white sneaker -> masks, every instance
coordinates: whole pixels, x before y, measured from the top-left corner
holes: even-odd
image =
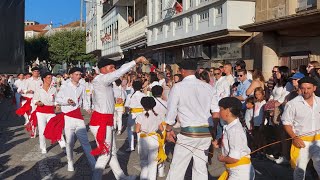
[[[271,155],[267,154],[266,155],[266,156],[269,160],[274,161],[276,160],[272,154]]]
[[[118,130],[117,135],[121,135],[121,131],[119,131]]]
[[[67,169],[69,172],[73,172],[74,170],[73,162],[68,162],[68,167]]]
[[[127,147],[126,152],[131,152],[135,150],[135,149],[128,148]]]
[[[47,152],[47,150],[46,149],[42,149],[41,152],[42,154],[46,154]]]
[[[290,162],[284,157],[280,156],[279,158],[274,161],[278,164],[287,164]]]

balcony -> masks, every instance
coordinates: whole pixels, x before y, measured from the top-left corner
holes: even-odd
[[[137,21],[133,24],[121,30],[119,36],[120,45],[124,45],[126,44],[133,43],[137,40],[139,40],[146,37],[147,20],[147,16],[144,16],[144,17]]]
[[[298,1],[297,5],[296,12],[299,12],[308,10],[315,9],[317,6],[317,0],[296,0]]]

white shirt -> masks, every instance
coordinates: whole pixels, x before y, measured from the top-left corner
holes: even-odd
[[[225,76],[226,79],[229,84],[230,87],[234,84],[235,80],[234,76],[232,74],[228,74],[230,75]]]
[[[90,96],[93,92],[93,87],[92,83],[88,82],[85,82],[84,87],[85,85],[85,90],[87,95]]]
[[[120,98],[122,98],[123,102],[125,100],[127,95],[125,90],[124,89],[121,85],[119,86],[115,86],[117,85],[113,86],[114,97],[115,99]]]
[[[161,86],[158,81],[155,81],[151,83],[151,85],[150,83],[148,87],[151,89],[153,88],[151,87],[157,86],[155,85]]]
[[[230,86],[226,78],[227,77],[220,77],[219,79],[215,81],[214,88],[214,94],[215,92],[218,98],[218,100],[220,100],[225,97],[229,97],[230,95]]]
[[[281,118],[283,124],[292,126],[293,128],[294,133],[299,136],[300,135],[320,129],[320,98],[314,95],[313,104],[312,108],[308,103],[307,103],[301,95],[300,95],[288,102],[285,107],[284,111]],[[312,134],[308,134],[308,136],[311,136],[315,134],[320,134],[320,132],[319,132]]]
[[[251,130],[252,128],[251,129],[251,125],[250,121],[253,120],[253,109],[247,109],[245,113],[245,122],[248,129]]]
[[[159,85],[162,86],[163,86],[164,82],[165,84],[165,79],[164,78],[160,80],[159,81]]]
[[[117,70],[111,73],[105,74],[100,74],[96,76],[92,82],[93,86],[93,109],[98,112],[104,114],[114,114],[115,104],[113,87],[112,83],[116,80],[118,79],[126,73],[132,68],[136,65],[135,60],[130,62],[123,65]]]
[[[160,116],[163,121],[164,121],[165,117],[167,113],[167,101],[162,100],[164,99],[158,98],[154,98],[156,102],[156,106],[154,107],[154,111]]]
[[[235,159],[240,159],[244,156],[249,155],[251,151],[250,149],[247,145],[247,138],[243,128],[238,118],[234,120],[230,124],[226,125],[223,128],[222,151],[223,156],[228,156]]]
[[[262,125],[262,124],[264,121],[263,116],[264,118],[264,109],[262,108],[266,103],[266,101],[264,100],[260,102],[255,102],[255,106],[254,113],[253,112],[254,117],[253,122],[254,126],[258,126]]]
[[[287,95],[291,92],[292,88],[293,87],[289,84],[291,83],[287,83],[285,86],[285,87],[275,85],[273,90],[271,94],[269,99],[276,100],[281,103],[283,103]]]
[[[43,87],[42,87],[37,91],[35,93],[33,98],[33,102],[35,103],[39,101],[41,101],[44,105],[49,106],[53,106],[55,101],[55,99],[57,92],[55,87],[51,86],[48,91],[48,92],[43,89]]]
[[[67,113],[74,110],[78,108],[83,104],[83,108],[87,111],[90,107],[90,103],[89,105],[88,99],[85,92],[85,87],[79,83],[77,84],[79,85],[75,85],[70,81],[71,82],[66,82],[66,83],[62,85],[56,97],[55,103],[61,105],[61,110],[63,113]],[[72,99],[75,103],[75,105],[69,105],[68,102],[69,99]]]
[[[22,96],[30,98],[32,98],[34,94],[26,93],[27,91],[31,90],[35,93],[41,86],[42,88],[43,83],[40,77],[39,77],[36,79],[35,79],[32,77],[26,80],[25,81],[24,85],[22,89],[24,94],[22,94]]]
[[[141,104],[141,99],[146,96],[145,94],[140,91],[137,91],[133,93],[128,95],[125,103],[125,107],[132,108],[143,108]],[[132,117],[133,119],[137,117],[138,116],[136,115],[140,113],[132,113]]]
[[[250,71],[249,71],[247,71],[247,79],[251,80],[252,82],[252,77],[253,79],[252,74]]]
[[[20,93],[24,85],[25,81],[24,79],[20,80],[21,79],[17,79],[14,83],[14,88],[17,89],[17,92]]]
[[[160,128],[158,128],[162,121],[161,117],[159,115],[157,116],[151,111],[147,112],[149,113],[149,117],[148,117],[145,115],[146,111],[144,111],[144,112],[138,115],[136,119],[136,123],[140,124],[141,126],[141,132],[146,134],[148,133],[155,132]]]
[[[188,75],[190,76],[185,77],[181,82],[174,84],[169,95],[168,106],[168,110],[166,118],[166,124],[173,125],[178,114],[179,119],[181,123],[181,127],[196,126],[208,125],[212,125],[212,120],[210,112],[211,107],[214,94],[212,93],[213,89],[211,85],[202,81],[198,79],[193,75]]]

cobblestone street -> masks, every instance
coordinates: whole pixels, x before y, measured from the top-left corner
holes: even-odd
[[[47,141],[48,153],[44,155],[40,153],[38,142],[38,137],[34,139],[30,139],[23,126],[24,118],[18,118],[14,113],[13,107],[8,100],[1,103],[0,108],[1,109],[0,114],[0,134],[0,179],[78,179],[91,179],[91,171],[78,141],[75,146],[74,152],[75,172],[67,172],[67,161],[66,156],[57,144],[51,145],[49,141]],[[139,157],[136,150],[129,154],[124,150],[127,149],[126,137],[126,131],[124,131],[122,135],[116,137],[118,159],[122,168],[126,174],[138,176],[140,172]],[[279,179],[283,180],[288,179],[292,179],[292,172],[288,165],[284,166],[276,164],[270,161],[263,161],[253,160],[256,171],[256,179],[263,179],[267,180],[272,179]],[[215,155],[212,160],[212,164],[209,168],[210,175],[210,179],[215,179],[224,169],[223,164],[216,162],[218,151],[215,151]],[[104,172],[103,179],[114,179],[113,173],[108,166]],[[189,168],[186,174],[186,179],[191,179],[191,168]],[[92,146],[95,146],[92,134],[88,133]],[[85,114],[85,121],[88,123],[89,116]],[[168,172],[169,164],[167,161],[166,166],[166,173]],[[173,146],[170,146],[166,148],[172,149]],[[172,158],[171,152],[169,157]],[[158,178],[162,180],[166,178]]]

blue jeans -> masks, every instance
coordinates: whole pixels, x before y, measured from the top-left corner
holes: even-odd
[[[21,101],[20,103],[21,94],[16,92],[15,94],[16,106],[17,109],[21,107],[20,106]]]

